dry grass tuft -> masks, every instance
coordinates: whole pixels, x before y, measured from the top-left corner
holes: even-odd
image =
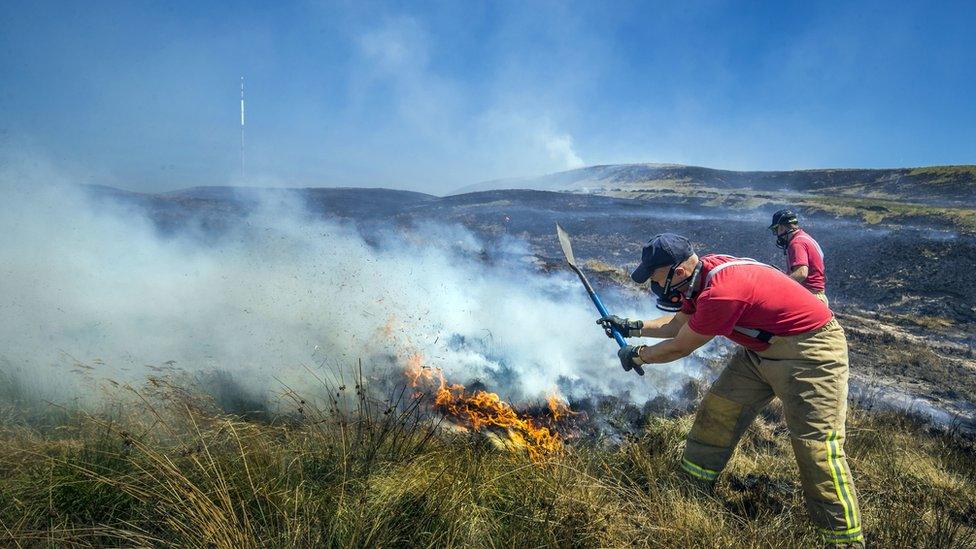
[[[500,449],[485,437],[443,430],[408,391],[393,391],[383,399],[368,398],[360,380],[350,398],[331,388],[316,400],[286,390],[280,405],[257,416],[227,414],[216,399],[188,391],[162,379],[129,393],[101,413],[61,410],[30,414],[9,405],[0,416],[0,546],[100,546],[253,547],[338,546],[586,546],[715,547],[722,546],[816,546],[819,540],[806,515],[786,434],[774,408],[751,429],[715,490],[707,493],[685,479],[676,467],[691,417],[651,418],[642,433],[615,447],[577,445],[538,461]],[[873,544],[880,547],[973,547],[976,522],[976,452],[966,442],[931,432],[899,415],[852,411],[848,451],[861,494],[865,524]]]

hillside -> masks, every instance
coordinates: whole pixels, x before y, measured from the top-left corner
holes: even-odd
[[[976,165],[881,169],[820,169],[785,171],[732,171],[693,166],[661,164],[624,164],[592,166],[543,176],[489,181],[460,189],[458,193],[497,189],[527,189],[603,193],[628,193],[640,196],[650,193],[688,193],[721,194],[728,191],[803,195],[807,194],[907,201],[935,205],[976,206]]]

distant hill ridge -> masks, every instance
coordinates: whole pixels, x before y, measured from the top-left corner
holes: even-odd
[[[488,181],[459,189],[455,194],[485,190],[514,188],[557,191],[622,192],[650,191],[671,188],[678,190],[709,189],[751,189],[757,191],[843,195],[961,205],[976,205],[976,165],[940,166],[911,168],[861,169],[813,169],[786,171],[736,171],[671,164],[621,164],[592,166],[540,176]]]

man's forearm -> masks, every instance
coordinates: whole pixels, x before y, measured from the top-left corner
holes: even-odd
[[[643,321],[643,325],[641,332],[641,337],[666,338],[671,338],[677,335],[680,325],[676,321],[676,314],[662,316],[656,319]]]
[[[690,352],[683,348],[678,346],[673,339],[668,339],[654,345],[644,346],[640,348],[639,353],[641,360],[645,363],[668,363],[688,356]]]
[[[700,334],[694,331],[688,324],[688,316],[679,312],[671,325],[680,324],[679,333],[673,338],[668,338],[653,346],[644,345],[640,346],[627,345],[619,350],[617,354],[625,370],[633,364],[649,364],[673,362],[687,356],[713,339],[713,335]]]

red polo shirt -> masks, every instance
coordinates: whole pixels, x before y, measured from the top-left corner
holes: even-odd
[[[682,311],[690,316],[688,326],[698,334],[724,336],[754,351],[761,351],[768,348],[769,344],[735,331],[733,327],[763,330],[777,336],[790,336],[805,333],[824,326],[833,316],[829,308],[797,282],[775,268],[766,265],[746,264],[726,266],[713,275],[707,286],[690,300],[682,299]],[[723,255],[707,255],[700,258],[703,265],[699,284],[704,285],[709,272],[718,265],[741,259]]]
[[[788,268],[790,272],[801,266],[808,266],[808,276],[801,284],[809,290],[816,293],[825,291],[825,280],[823,252],[819,245],[811,236],[799,228],[793,235],[787,247]]]

